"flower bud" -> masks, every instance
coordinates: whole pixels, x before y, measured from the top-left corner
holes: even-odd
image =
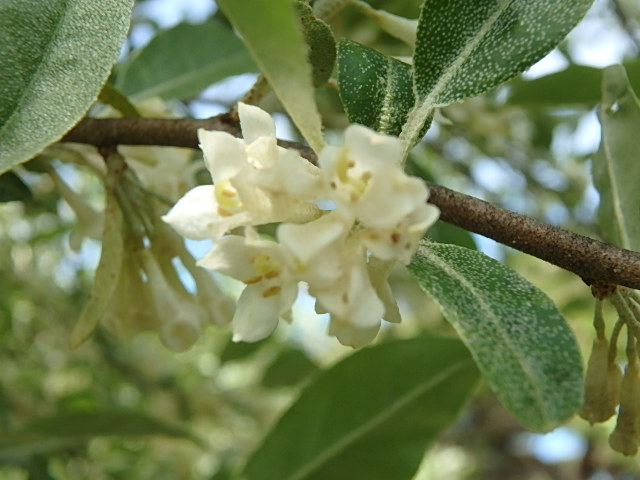
[[[633,356],[629,361],[621,384],[620,399],[620,407],[616,426],[609,438],[609,443],[611,448],[627,456],[636,455],[640,442],[640,368],[637,357]]]
[[[172,286],[165,276],[153,255],[144,251],[142,256],[146,273],[148,278],[149,291],[154,305],[160,337],[164,345],[173,350],[179,352],[185,351],[192,346],[202,333],[204,323],[204,312],[193,297],[181,290]]]
[[[593,343],[592,349],[587,368],[585,383],[585,401],[579,415],[592,424],[605,421],[614,415],[619,401],[620,387],[622,376],[620,369],[609,357],[609,344],[605,338],[596,338]]]

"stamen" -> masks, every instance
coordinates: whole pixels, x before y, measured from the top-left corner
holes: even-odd
[[[280,293],[282,289],[280,286],[273,286],[263,291],[262,294],[263,298],[266,298],[274,296]]]

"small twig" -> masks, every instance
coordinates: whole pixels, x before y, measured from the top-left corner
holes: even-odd
[[[431,193],[429,202],[441,208],[441,220],[487,237],[575,273],[588,284],[603,282],[640,289],[640,254],[614,246],[543,223],[476,198],[451,190],[439,185],[428,183]],[[203,120],[187,119],[84,119],[64,137],[62,141],[70,141],[102,146],[111,146],[119,144],[136,145],[159,145],[198,148],[197,129],[221,130],[237,136],[241,134],[237,115],[229,113]],[[312,163],[316,161],[315,153],[308,147],[294,142],[279,141],[280,146],[294,148]]]

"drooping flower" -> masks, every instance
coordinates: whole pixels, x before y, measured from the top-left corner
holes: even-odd
[[[341,343],[352,346],[356,348],[370,342],[377,334],[385,309],[369,279],[366,250],[357,237],[348,235],[353,224],[334,210],[320,219],[301,225],[281,225],[278,231],[278,238],[283,246],[291,270],[301,280],[305,281],[309,287],[309,293],[317,299],[317,310],[331,314],[331,323],[330,334],[335,335]]]
[[[277,242],[261,239],[253,228],[246,227],[245,236],[231,235],[220,239],[211,251],[197,263],[200,265],[241,281],[247,285],[239,297],[232,323],[234,341],[257,341],[269,335],[276,327],[280,318],[289,318],[291,307],[297,296],[297,281],[287,268],[282,247]]]

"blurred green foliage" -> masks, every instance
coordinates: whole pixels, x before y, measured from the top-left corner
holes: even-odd
[[[211,328],[190,351],[180,354],[169,352],[153,334],[143,334],[125,344],[100,327],[93,339],[72,352],[68,346],[69,334],[88,294],[98,245],[88,240],[79,254],[67,248],[74,220],[50,179],[30,164],[0,177],[0,285],[0,432],[0,478],[15,479],[231,479],[273,423],[315,374],[349,352],[298,327],[282,327],[282,333],[259,344],[232,344],[225,328]],[[598,236],[595,213],[597,202],[590,184],[590,159],[597,143],[586,137],[584,126],[595,121],[592,109],[599,97],[600,68],[579,66],[566,43],[562,48],[567,70],[535,80],[519,78],[495,91],[439,111],[425,142],[412,155],[412,168],[423,177],[581,233]],[[606,450],[604,436],[607,429],[587,429],[583,422],[571,422],[568,427],[583,434],[589,446],[583,456],[561,464],[547,464],[514,447],[523,430],[483,387],[470,406],[425,459],[422,472],[433,471],[431,479],[592,478],[600,471],[621,479],[638,475],[638,466]],[[591,340],[591,298],[588,288],[575,276],[499,245],[491,251],[548,294],[567,318],[586,353]],[[404,314],[404,323],[386,331],[382,340],[415,335],[424,331],[451,334],[436,305],[425,299],[405,272],[394,273],[394,286]],[[390,55],[409,55],[409,47],[382,31],[350,4],[330,22],[336,39],[349,38]],[[346,122],[333,84],[316,89],[327,130],[342,128]],[[99,206],[102,188],[85,169],[64,170],[72,178],[75,191]],[[420,9],[417,0],[373,0],[371,6],[415,19]],[[472,247],[474,241],[469,234],[441,226],[432,232],[435,239]],[[616,17],[609,5],[600,4],[593,12],[593,23],[609,26]],[[619,2],[638,35],[639,10],[630,0]],[[618,52],[629,64],[632,83],[638,66],[632,46]],[[186,111],[197,102],[211,103],[206,93],[197,95],[189,89],[182,108]],[[150,27],[157,44],[162,38],[151,19],[137,16],[133,26]],[[142,62],[143,54],[129,52],[123,63]],[[222,99],[223,106],[231,105],[243,93],[231,93]],[[295,324],[322,322],[310,313]],[[429,469],[445,461],[460,468]],[[86,416],[102,420],[91,425]],[[194,31],[182,24],[177,31]],[[66,428],[73,441],[61,434]],[[267,96],[264,105],[276,102]],[[212,14],[224,24],[219,12]]]

